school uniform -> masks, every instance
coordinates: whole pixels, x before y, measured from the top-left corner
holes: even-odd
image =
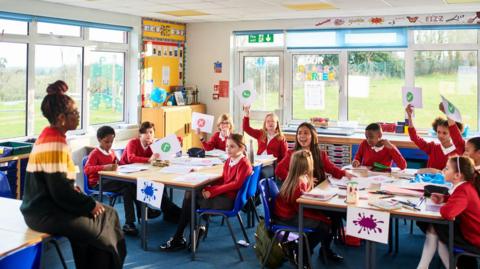
[[[392,160],[401,169],[406,169],[407,165],[406,161],[401,154],[398,149],[394,145],[391,149],[384,146],[378,147],[371,147],[365,139],[359,146],[358,150],[353,160],[359,161],[361,165],[369,166],[373,166],[375,162],[379,163],[386,166],[392,166]]]
[[[449,157],[453,156],[462,155],[464,150],[461,152],[453,145],[448,148],[443,147],[440,143],[436,143],[432,141],[427,143],[422,137],[418,136],[414,127],[409,127],[408,129],[410,140],[416,144],[418,148],[425,152],[428,155],[427,168],[434,168],[442,171],[445,167]]]
[[[123,153],[119,164],[122,165],[134,163],[148,163],[150,158],[153,154],[150,146],[144,147],[141,143],[140,138],[134,138],[129,141]],[[171,201],[167,194],[165,188],[162,196],[161,209],[165,214],[168,219],[172,219],[174,221],[178,220],[180,213],[180,208]]]
[[[227,137],[224,137],[221,132],[218,131],[214,133],[208,141],[202,141],[203,148],[207,151],[217,149],[225,151],[226,149],[226,143]]]
[[[126,253],[126,246],[123,233],[120,227],[118,215],[114,209],[105,205],[105,211],[94,219],[90,214],[97,204],[94,199],[74,189],[75,176],[78,171],[72,160],[71,153],[66,141],[65,135],[61,133],[56,129],[51,127],[46,127],[39,136],[31,152],[26,170],[25,185],[23,200],[20,209],[28,226],[37,231],[67,237],[70,241],[75,262],[77,268],[98,268],[102,266],[110,268],[122,268]]]
[[[278,163],[275,170],[275,174],[280,180],[284,181],[288,176],[289,168],[291,157],[295,151],[294,149],[288,151],[284,158]],[[331,174],[335,178],[341,178],[345,176],[345,171],[340,169],[331,162],[326,152],[321,150],[321,160],[323,164],[324,170],[327,173]],[[321,178],[319,174],[321,171],[314,171],[314,176],[319,179]]]
[[[205,208],[221,210],[228,210],[233,208],[235,199],[239,190],[242,186],[248,176],[250,176],[253,170],[251,165],[247,157],[242,155],[235,159],[228,158],[225,163],[223,169],[222,178],[216,181],[215,184],[205,187],[204,190],[210,192],[210,196],[208,199],[204,198],[201,191],[196,192],[196,203],[198,208]],[[174,238],[182,238],[184,229],[185,229],[190,221],[191,213],[191,196],[189,192],[186,192],[183,202],[179,223]]]
[[[141,205],[136,198],[136,185],[132,183],[114,180],[104,179],[102,183],[102,190],[106,191],[119,193],[123,195],[124,201],[125,222],[132,225],[135,221],[135,206],[138,220],[141,218]],[[115,164],[117,160],[115,153],[111,150],[107,152],[99,147],[91,152],[85,165],[84,172],[87,175],[89,187],[94,189],[98,189],[99,171],[103,171],[106,165]]]
[[[264,134],[264,131],[262,130],[251,128],[249,122],[249,117],[243,117],[243,130],[250,136],[256,139],[258,143],[257,155],[266,154],[272,155],[277,158],[277,162],[279,162],[283,159],[286,154],[288,150],[288,145],[285,139],[279,139],[278,134],[273,137],[268,137],[268,135]]]
[[[458,154],[461,155],[465,152],[465,141],[462,136],[458,127],[455,123],[454,125],[450,126],[449,127],[449,131],[452,142],[454,145]]]
[[[139,138],[134,138],[129,141],[123,153],[119,163],[121,165],[129,164],[134,163],[148,163],[150,158],[153,154],[152,150],[151,150],[150,146],[144,147],[141,142]]]

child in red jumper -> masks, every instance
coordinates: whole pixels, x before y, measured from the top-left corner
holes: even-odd
[[[227,140],[227,145],[226,150],[229,157],[226,161],[223,168],[223,176],[215,184],[206,187],[196,195],[197,206],[201,208],[208,208],[222,210],[227,210],[232,208],[238,191],[242,186],[247,177],[251,175],[252,171],[252,167],[248,159],[244,154],[245,148],[243,141],[243,136],[239,134],[231,134]],[[184,230],[190,221],[191,201],[191,196],[190,192],[186,192],[182,207],[182,211],[179,224],[174,236],[159,247],[163,251],[176,251],[186,248],[186,241],[183,235]],[[199,241],[201,236],[205,231],[205,227],[200,227]]]
[[[453,187],[450,191],[450,195],[446,196],[441,194],[433,193],[431,197],[433,202],[438,203],[446,202],[440,209],[440,213],[442,217],[448,220],[455,220],[454,229],[454,245],[470,252],[480,254],[480,180],[478,172],[475,170],[473,161],[467,157],[451,157],[448,161],[446,166],[443,172],[446,180],[452,183]],[[426,239],[421,260],[417,268],[427,268],[438,246],[438,252],[445,267],[448,268],[449,262],[449,258],[447,246],[448,238],[448,225],[431,224],[420,226],[426,234]],[[466,258],[461,257],[456,268],[477,268],[476,259]]]
[[[352,167],[358,167],[362,165],[367,166],[372,166],[376,163],[391,167],[393,160],[400,169],[405,169],[407,165],[405,160],[395,145],[391,144],[391,142],[386,139],[382,139],[382,131],[380,125],[376,123],[372,123],[366,127],[365,132],[366,140],[362,141],[352,163]]]
[[[109,126],[102,126],[97,131],[97,138],[99,142],[99,147],[95,148],[90,154],[84,168],[84,172],[88,178],[88,184],[90,188],[98,188],[99,171],[115,171],[118,167],[117,163],[118,161],[115,154],[111,149],[113,141],[115,137],[115,132],[113,128]],[[122,230],[128,235],[137,235],[138,231],[135,225],[135,211],[134,207],[136,206],[137,217],[140,218],[140,204],[136,199],[136,188],[135,184],[112,180],[104,180],[102,183],[102,190],[107,191],[121,193],[124,199],[125,223]]]
[[[249,120],[250,106],[244,106],[245,115],[243,119],[243,124],[242,128],[247,134],[257,140],[258,146],[257,155],[270,154],[277,158],[277,163],[281,162],[288,150],[288,145],[284,136],[281,130],[278,117],[273,113],[268,113],[265,117],[262,129],[255,129],[250,126],[250,118]],[[274,171],[273,166],[270,166],[262,168],[262,178],[269,178],[274,176]]]
[[[199,129],[195,132],[200,135],[202,135],[200,139],[202,143],[203,147],[206,151],[217,149],[225,151],[226,147],[226,141],[228,137],[233,131],[234,127],[233,122],[231,118],[228,114],[222,114],[217,121],[217,125],[218,131],[214,133],[207,142],[205,138],[205,133],[201,133]]]
[[[282,225],[294,226],[298,226],[298,204],[296,201],[303,193],[312,190],[314,186],[314,166],[312,154],[309,150],[302,149],[293,153],[289,166],[290,167],[288,175],[281,187],[279,195],[275,198],[275,205],[273,210],[275,223]],[[320,253],[324,252],[329,258],[339,261],[343,258],[334,252],[329,248],[333,238],[330,232],[331,219],[318,210],[305,209],[304,214],[304,226],[315,230],[316,231],[307,235],[311,252],[318,243],[322,242]]]
[[[155,134],[154,131],[154,124],[147,121],[142,123],[139,129],[139,138],[135,138],[130,140],[125,149],[123,153],[119,164],[122,165],[134,163],[149,163],[161,157],[158,153],[153,153],[150,146],[154,141]],[[164,220],[170,221],[176,223],[178,220],[180,212],[180,208],[173,203],[166,193],[165,189],[162,198],[161,209],[164,213]],[[153,210],[149,210],[149,214],[156,215]]]
[[[408,116],[409,126],[408,130],[410,138],[410,140],[416,144],[418,148],[425,152],[428,156],[427,168],[431,168],[436,169],[431,172],[438,172],[435,170],[442,170],[445,166],[449,157],[458,155],[462,155],[464,151],[463,147],[456,147],[452,142],[451,135],[456,137],[461,135],[459,129],[463,129],[461,123],[457,123],[459,128],[452,126],[449,127],[448,121],[440,117],[436,118],[432,124],[432,126],[437,135],[438,139],[440,143],[433,142],[427,142],[417,134],[412,120],[413,106],[409,105],[406,108],[406,112]]]

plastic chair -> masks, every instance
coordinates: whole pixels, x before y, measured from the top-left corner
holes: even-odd
[[[285,232],[282,238],[282,242],[283,241],[287,240],[290,232],[296,233],[300,236],[303,236],[305,240],[307,251],[307,256],[310,268],[313,268],[311,258],[310,248],[308,240],[306,233],[313,232],[315,230],[308,228],[304,228],[303,231],[299,232],[297,227],[293,226],[289,226],[279,225],[274,224],[271,213],[274,208],[274,204],[275,199],[279,192],[278,188],[274,180],[270,179],[262,179],[259,184],[260,194],[264,210],[265,226],[267,230],[274,234],[273,239],[271,243],[268,248],[267,254],[265,258],[262,262],[262,268],[264,268],[266,262],[270,256],[271,250],[281,232]]]
[[[10,186],[8,179],[8,177],[2,172],[0,172],[0,197],[9,198],[14,198],[11,191]]]
[[[261,174],[262,165],[258,165],[254,167],[253,168],[253,174],[250,180],[247,192],[247,201],[246,206],[247,210],[246,212],[248,217],[247,226],[250,227],[254,227],[255,225],[255,217],[258,223],[260,220],[256,207],[256,203],[255,199],[257,194],[258,186],[258,184]]]
[[[84,192],[89,196],[99,196],[99,191],[94,189],[90,189],[88,183],[88,179],[87,175],[83,172],[84,182]],[[103,195],[109,198],[109,205],[113,207],[114,207],[116,200],[121,194],[116,193],[112,192],[103,191]],[[85,156],[82,160],[82,171],[84,171],[84,168],[86,163],[88,159],[88,156]]]
[[[249,239],[244,226],[243,221],[240,215],[240,210],[243,208],[247,201],[247,193],[249,184],[251,179],[254,175],[253,171],[252,174],[246,178],[242,186],[238,192],[235,200],[233,209],[229,210],[202,209],[196,209],[197,214],[199,214],[200,218],[205,215],[208,216],[221,216],[225,219],[231,235],[233,242],[241,261],[244,260],[239,248],[237,244],[237,240],[234,234],[229,218],[236,216],[239,221],[240,226],[246,242],[250,243]],[[197,235],[199,231],[197,228]]]
[[[462,248],[458,247],[454,247],[453,251],[455,256],[454,258],[455,260],[455,265],[457,265],[458,261],[458,259],[462,256],[468,256],[476,258],[480,258],[480,254],[478,254],[470,252],[467,251]]]

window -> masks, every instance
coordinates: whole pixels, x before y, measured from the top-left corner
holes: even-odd
[[[87,64],[87,86],[89,98],[88,104],[89,110],[89,124],[99,124],[123,121],[124,97],[124,53],[102,52],[89,52]]]
[[[56,35],[63,36],[80,37],[81,30],[82,29],[78,26],[59,24],[41,22],[37,22],[37,32],[40,34]]]
[[[338,119],[339,89],[338,77],[339,65],[339,54],[314,54],[310,55],[293,55],[293,89],[292,118],[301,120],[308,119],[312,117],[325,117],[331,119]]]
[[[463,122],[469,125],[470,129],[477,130],[478,128],[477,124],[478,120],[477,115],[478,108],[477,103],[478,88],[477,81],[478,64],[477,59],[477,51],[446,51],[417,51],[415,54],[415,85],[422,88],[424,108],[416,112],[415,125],[421,128],[431,128],[431,123],[436,115],[442,115],[438,108],[440,101],[440,95],[442,95],[454,104],[460,110]]]
[[[478,36],[476,29],[458,29],[454,30],[414,30],[414,43],[417,44],[476,44]]]
[[[0,42],[0,121],[2,125],[0,133],[0,139],[7,138],[17,137],[26,135],[26,79],[27,48],[26,44],[6,43]]]
[[[43,117],[40,107],[47,88],[48,84],[60,80],[65,81],[69,87],[68,93],[74,100],[80,112],[80,118],[83,114],[81,110],[82,104],[82,48],[78,47],[35,45],[35,93],[34,134],[39,134],[48,123],[47,119]]]
[[[28,31],[28,23],[23,21],[0,19],[0,34],[10,34],[23,35],[27,35]]]
[[[337,33],[334,31],[310,31],[306,32],[300,31],[302,32],[287,32],[287,40],[286,45],[290,48],[327,47],[336,47],[338,42],[337,39]]]
[[[356,121],[363,124],[383,121],[390,122],[403,121],[405,112],[402,107],[401,90],[404,84],[404,52],[373,51],[348,52],[348,120]]]
[[[126,32],[124,31],[111,30],[105,29],[93,28],[89,28],[89,40],[96,41],[104,42],[121,43],[126,43]]]
[[[244,81],[253,80],[257,94],[257,97],[251,108],[253,110],[267,111],[271,112],[279,109],[280,105],[279,99],[280,89],[280,58],[275,56],[246,56],[244,59]]]

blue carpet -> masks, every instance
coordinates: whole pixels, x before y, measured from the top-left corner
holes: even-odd
[[[128,254],[123,268],[139,268],[143,269],[150,268],[193,268],[197,269],[218,268],[261,268],[252,247],[242,248],[241,250],[245,260],[241,263],[233,245],[232,240],[226,225],[220,226],[220,218],[213,218],[210,227],[207,239],[201,242],[195,261],[191,261],[190,253],[186,250],[172,253],[159,252],[158,246],[169,238],[174,233],[176,225],[163,221],[161,217],[149,221],[148,232],[148,243],[149,251],[141,250],[139,237],[126,237],[127,241]],[[400,249],[398,255],[388,254],[388,245],[376,244],[376,254],[377,268],[400,269],[416,268],[422,251],[424,236],[422,232],[414,225],[413,235],[409,233],[410,221],[405,224],[401,219],[400,224]],[[342,263],[329,262],[327,266],[322,263],[318,257],[318,246],[313,256],[314,268],[348,268],[355,269],[364,268],[364,246],[358,247],[349,247],[335,241],[333,249],[346,258]],[[46,268],[62,268],[54,248],[48,247],[45,257]],[[75,268],[70,247],[68,240],[61,240],[61,247],[69,268]],[[237,219],[231,219],[237,239],[243,238]],[[175,202],[180,205],[183,198],[183,191],[174,191]],[[430,268],[442,268],[439,258],[435,256]],[[123,225],[123,204],[117,203],[116,207]],[[254,241],[255,228],[247,229],[250,240]],[[287,260],[281,268],[294,268]],[[184,233],[188,237],[188,230]],[[246,223],[245,214],[243,218]]]

